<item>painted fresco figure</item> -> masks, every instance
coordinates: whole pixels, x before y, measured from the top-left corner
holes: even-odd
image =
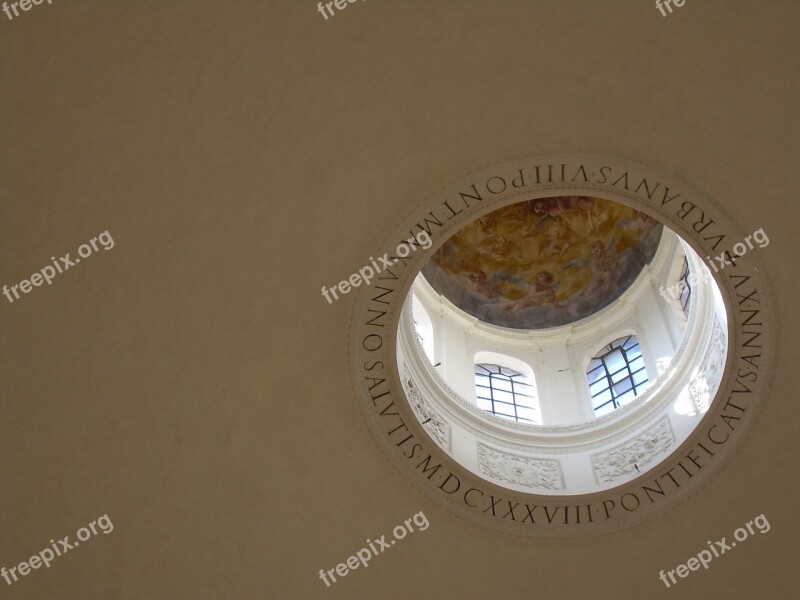
[[[609,293],[613,285],[613,270],[615,259],[613,252],[613,247],[608,249],[602,241],[596,240],[590,246],[591,259],[572,261],[562,266],[561,269],[577,267],[588,267],[592,270],[592,275],[588,285],[579,293],[583,297],[591,297],[596,291],[601,290],[605,293]]]
[[[494,282],[489,280],[486,274],[483,270],[477,270],[469,275],[470,285],[472,290],[488,299],[492,299],[501,294],[497,286]]]
[[[527,295],[517,300],[512,300],[500,304],[500,308],[513,314],[530,306],[539,305],[546,303],[550,303],[556,308],[560,307],[553,284],[554,280],[553,274],[547,271],[542,271],[536,274],[534,284],[529,286]]]

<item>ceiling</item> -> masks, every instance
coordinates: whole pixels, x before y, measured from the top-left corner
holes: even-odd
[[[654,256],[659,244],[663,226],[647,215],[620,203],[590,197],[562,196],[520,202],[499,209],[468,225],[445,242],[423,269],[423,274],[432,287],[460,309],[489,324],[520,329],[542,329],[569,324],[594,314],[620,297]]]
[[[356,2],[325,21],[312,2],[114,2],[42,3],[0,27],[2,78],[0,273],[10,286],[106,229],[117,244],[80,264],[0,310],[0,474],[0,564],[9,567],[105,513],[115,528],[11,586],[13,598],[157,599],[176,598],[528,598],[757,598],[794,599],[797,538],[798,404],[795,379],[800,322],[789,314],[800,294],[796,232],[797,97],[800,6],[793,0],[689,2],[664,18],[650,2],[514,1],[501,2]],[[776,374],[769,399],[730,463],[685,502],[643,524],[608,535],[562,540],[525,539],[482,528],[445,511],[408,483],[381,452],[354,401],[346,354],[353,295],[328,304],[318,291],[348,277],[389,244],[388,233],[438,188],[490,162],[551,151],[586,148],[638,158],[695,184],[748,232],[764,227],[772,243],[762,250],[782,315]],[[773,526],[770,533],[754,537],[668,590],[657,577],[763,512]],[[431,523],[327,589],[317,576],[421,510]]]

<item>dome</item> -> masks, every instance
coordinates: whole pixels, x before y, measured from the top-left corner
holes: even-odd
[[[486,323],[516,329],[543,329],[570,324],[592,315],[617,300],[633,283],[646,265],[652,261],[661,239],[663,226],[651,217],[626,205],[602,199],[583,196],[559,196],[519,202],[496,210],[466,226],[447,240],[421,270],[425,278],[435,291],[445,297],[456,307]]]
[[[486,480],[511,490],[548,495],[577,495],[612,489],[651,470],[668,457],[699,425],[721,380],[727,345],[725,306],[712,275],[698,255],[674,231],[632,207],[610,200],[584,196],[556,196],[513,203],[475,219],[450,235],[421,268],[406,300],[398,334],[398,366],[408,400],[428,434],[459,464]]]

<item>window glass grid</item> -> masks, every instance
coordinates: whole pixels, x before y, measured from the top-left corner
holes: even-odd
[[[586,373],[594,412],[598,416],[620,407],[633,399],[646,388],[648,381],[646,370],[637,336],[633,335],[616,340],[605,347],[589,363]]]
[[[476,390],[479,407],[493,414],[521,422],[536,422],[533,418],[535,409],[534,402],[533,386],[527,382],[523,375],[511,369],[497,365],[485,364],[475,364]]]

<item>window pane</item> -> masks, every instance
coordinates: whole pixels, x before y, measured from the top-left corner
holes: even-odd
[[[533,409],[538,405],[535,387],[525,376],[510,368],[489,364],[476,364],[475,368],[476,394],[478,398],[478,407],[499,416],[513,420],[523,420],[531,422],[538,422],[538,411]]]
[[[492,383],[493,387],[497,389],[509,391],[510,392],[512,388],[512,384],[510,380],[505,378],[499,377],[492,377]]]
[[[625,393],[632,389],[632,383],[630,377],[626,377],[626,378],[612,386],[612,392],[616,396],[620,396]]]
[[[493,397],[495,401],[500,401],[513,404],[514,402],[514,395],[510,392],[506,392],[501,390],[493,389]]]
[[[491,411],[491,401],[486,399],[480,398],[478,398],[477,405],[480,409],[484,410]]]
[[[494,406],[495,414],[506,416],[515,417],[514,408],[512,405],[498,404],[496,403]]]
[[[601,349],[590,361],[586,373],[589,390],[596,416],[601,416],[631,401],[645,388],[648,381],[645,366],[637,336],[632,335],[615,340]]]
[[[594,383],[589,386],[590,394],[591,396],[595,396],[603,390],[608,388],[608,381],[604,378]]]
[[[616,371],[624,367],[626,363],[620,351],[615,351],[608,355],[605,360],[608,369],[612,372]]]
[[[516,392],[526,394],[533,394],[533,387],[526,379],[520,378],[514,378],[511,382],[513,388]]]
[[[630,367],[631,371],[636,371],[644,367],[643,357],[640,355],[634,359],[630,359]]]
[[[515,387],[513,392],[512,392],[516,399],[516,403],[521,403],[530,402],[530,399],[535,396],[533,389],[529,388],[525,388]]]
[[[617,372],[612,375],[612,382],[616,384],[617,383],[627,378],[630,373],[627,368],[623,368]]]
[[[607,388],[597,395],[593,397],[593,402],[595,406],[598,406],[605,403],[609,401],[613,398],[610,390]]]

